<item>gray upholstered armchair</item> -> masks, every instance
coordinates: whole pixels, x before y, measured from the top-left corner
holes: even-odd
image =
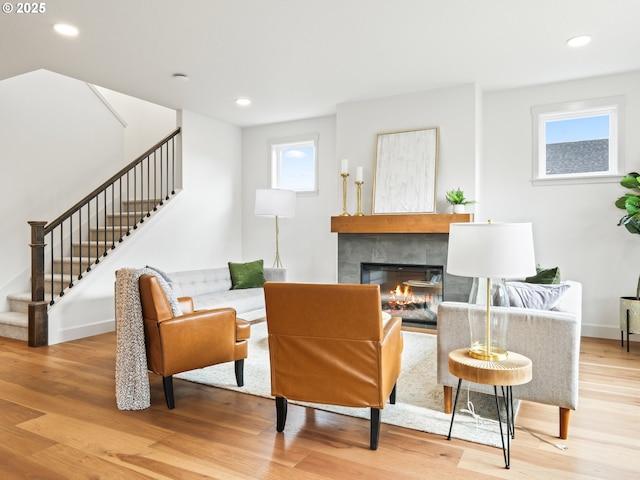
[[[523,354],[532,360],[533,375],[532,382],[514,388],[514,398],[551,405],[559,407],[559,438],[567,439],[570,412],[578,407],[578,379],[581,321],[582,288],[580,283],[569,281],[570,286],[554,310],[540,310],[512,307],[492,307],[492,312],[508,315],[508,350]],[[477,314],[484,315],[486,306],[454,302],[442,302],[438,309],[437,381],[444,386],[445,402],[444,411],[451,414],[452,404],[452,388],[457,386],[457,379],[448,371],[448,355],[450,351],[470,345],[469,315]],[[472,383],[470,389],[493,394],[493,387]]]

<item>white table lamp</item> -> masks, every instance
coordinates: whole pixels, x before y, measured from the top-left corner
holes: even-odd
[[[278,189],[256,189],[255,208],[255,215],[260,216],[264,216],[275,217],[276,233],[275,243],[276,249],[275,258],[273,266],[275,267],[282,268],[282,264],[280,259],[278,242],[279,230],[278,218],[293,218],[295,214],[296,193],[294,191]]]
[[[484,321],[479,325],[471,319],[471,343],[469,354],[475,358],[492,361],[499,361],[507,358],[506,339],[506,321],[492,318],[490,308],[492,301],[492,280],[503,283],[505,278],[522,278],[536,273],[531,223],[490,223],[454,223],[450,225],[447,265],[447,272],[453,275],[486,279],[486,313]]]

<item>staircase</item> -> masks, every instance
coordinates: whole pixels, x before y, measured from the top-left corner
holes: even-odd
[[[57,303],[70,288],[70,282],[75,285],[100,263],[107,260],[109,252],[115,249],[124,238],[134,233],[138,226],[151,216],[142,205],[142,201],[124,201],[119,209],[121,213],[107,214],[105,226],[94,227],[89,229],[90,234],[86,241],[72,243],[70,255],[52,259],[52,270],[45,273],[45,298],[52,298],[51,303]],[[28,341],[28,307],[32,300],[31,291],[8,295],[9,311],[0,313],[0,337],[10,338],[24,341]],[[167,201],[163,199],[151,199],[149,203],[152,207],[151,211]],[[96,244],[99,252],[96,256]]]
[[[8,295],[9,312],[0,312],[0,336],[29,342],[29,346],[47,345],[48,308],[64,299],[65,294],[86,276],[100,263],[107,260],[110,252],[114,250],[161,206],[175,194],[175,164],[176,150],[175,139],[180,132],[179,128],[116,174],[55,220],[51,222],[31,222],[31,292]]]

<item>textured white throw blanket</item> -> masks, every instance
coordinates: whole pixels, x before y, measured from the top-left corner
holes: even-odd
[[[145,274],[156,275],[170,303],[174,316],[182,315],[176,296],[166,281],[154,270],[147,268],[138,269],[121,269],[116,272],[115,295],[115,316],[117,340],[116,351],[115,382],[116,399],[118,410],[141,410],[150,407],[150,396],[145,345],[144,327],[139,287],[139,277]]]

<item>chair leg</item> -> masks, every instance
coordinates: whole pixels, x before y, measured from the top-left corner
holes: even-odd
[[[238,387],[240,387],[244,386],[244,378],[243,374],[244,368],[244,359],[239,359],[234,362],[235,374],[236,379]]]
[[[175,408],[175,405],[173,389],[172,375],[164,377],[163,375],[163,385],[166,402],[169,409]]]
[[[568,433],[570,414],[571,410],[567,408],[559,407],[559,426],[560,424],[559,433],[559,438],[566,440],[568,437]]]
[[[389,402],[391,404],[395,404],[396,402],[396,396],[397,382],[394,386],[390,395]]]
[[[277,426],[277,432],[283,432],[285,426],[287,414],[287,399],[283,397],[276,397],[276,403],[277,423],[276,428]]]
[[[379,441],[380,427],[381,420],[380,419],[380,409],[376,408],[370,408],[371,412],[370,439],[370,450],[377,450]]]
[[[452,413],[452,387],[450,386],[444,386],[444,413],[448,414]]]

